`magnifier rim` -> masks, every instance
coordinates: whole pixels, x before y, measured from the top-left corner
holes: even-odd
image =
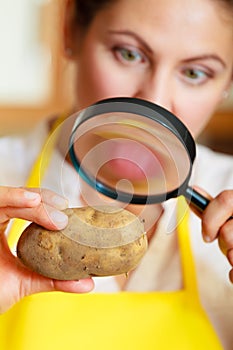
[[[159,105],[153,103],[142,99],[129,97],[114,97],[101,100],[88,107],[78,114],[78,116],[74,124],[70,139],[69,152],[71,160],[75,168],[84,181],[99,192],[110,198],[123,202],[135,204],[147,204],[160,203],[168,199],[177,197],[185,192],[191,175],[192,166],[196,156],[196,146],[193,138],[186,126],[172,113]],[[120,112],[136,114],[147,117],[160,124],[164,127],[172,132],[179,140],[183,145],[186,150],[190,160],[190,168],[187,177],[179,187],[171,191],[162,194],[150,195],[149,196],[143,195],[130,194],[121,191],[117,191],[113,188],[106,186],[103,182],[99,181],[95,178],[91,178],[82,168],[75,154],[73,144],[75,133],[78,127],[86,121],[95,116],[114,112]],[[157,113],[165,122],[156,118]],[[139,108],[135,111],[135,106]]]

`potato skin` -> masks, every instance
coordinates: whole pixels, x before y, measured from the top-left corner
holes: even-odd
[[[30,224],[23,232],[17,244],[17,255],[24,265],[30,269],[44,276],[60,280],[76,280],[93,276],[103,276],[116,275],[126,273],[135,268],[145,253],[147,248],[147,240],[142,223],[137,217],[125,210],[121,210],[113,213],[95,209],[89,207],[66,209],[65,211],[69,217],[69,222],[66,228],[60,231],[50,231],[34,223]],[[129,231],[131,221],[134,222],[133,228],[139,230],[135,233],[136,239],[126,244],[100,248],[80,243],[68,237],[67,232],[79,229],[77,218],[87,223],[90,231],[90,224],[93,229],[98,231],[98,227],[110,229],[120,227],[124,230],[124,225]]]

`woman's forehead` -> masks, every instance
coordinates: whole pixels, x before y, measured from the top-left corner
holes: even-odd
[[[232,36],[233,21],[227,21],[222,11],[219,11],[221,1],[215,0],[147,0],[142,1],[128,0],[119,0],[98,13],[93,22],[94,30],[98,29],[103,32],[112,31],[131,31],[140,35],[146,41],[148,45],[155,49],[159,44],[159,39],[162,46],[177,43],[177,50],[186,48],[187,52],[191,50],[195,55],[195,50],[197,50],[196,54],[200,54],[204,50],[209,52],[221,50],[222,54],[228,56],[232,54],[233,58],[233,34]]]
[[[140,23],[140,28],[143,29],[146,24],[162,25],[163,24],[167,26],[171,25],[180,26],[183,24],[198,24],[202,21],[206,22],[206,27],[210,21],[215,21],[220,22],[226,28],[227,24],[233,29],[233,6],[231,11],[228,10],[231,8],[226,6],[228,0],[158,0],[146,0],[142,1],[128,0],[119,0],[117,1],[113,1],[107,6],[99,13],[107,12],[109,22],[123,21],[127,18],[129,24],[132,22]]]

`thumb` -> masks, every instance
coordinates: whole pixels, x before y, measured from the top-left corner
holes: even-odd
[[[81,293],[90,292],[94,286],[94,281],[90,278],[77,281],[63,281],[55,280],[45,277],[27,269],[17,257],[12,254],[8,246],[6,237],[2,232],[0,235],[0,284],[1,288],[0,303],[0,314],[7,311],[9,309],[22,298],[29,295],[41,292],[60,291],[74,293]],[[3,227],[0,226],[0,231],[3,231]]]
[[[58,291],[73,293],[84,293],[89,292],[94,288],[94,283],[91,278],[76,280],[77,281],[63,280],[65,281],[51,279],[37,274],[36,273],[32,273],[29,279],[25,277],[21,284],[22,288],[21,289],[21,298],[25,296],[41,292]]]

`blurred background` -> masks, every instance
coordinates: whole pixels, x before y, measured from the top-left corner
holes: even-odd
[[[0,0],[0,43],[1,47],[0,66],[0,136],[26,131],[41,119],[46,118],[70,109],[72,105],[72,68],[64,59],[62,53],[62,28],[64,0]],[[213,117],[207,127],[199,138],[198,142],[205,144],[215,150],[233,154],[233,90],[230,96]]]
[[[62,35],[62,16],[65,0],[0,0],[0,43],[1,47],[0,66],[0,136],[6,134],[25,131],[29,129],[39,120],[46,118],[70,108],[72,101],[70,86],[70,72],[68,64],[63,58]]]

